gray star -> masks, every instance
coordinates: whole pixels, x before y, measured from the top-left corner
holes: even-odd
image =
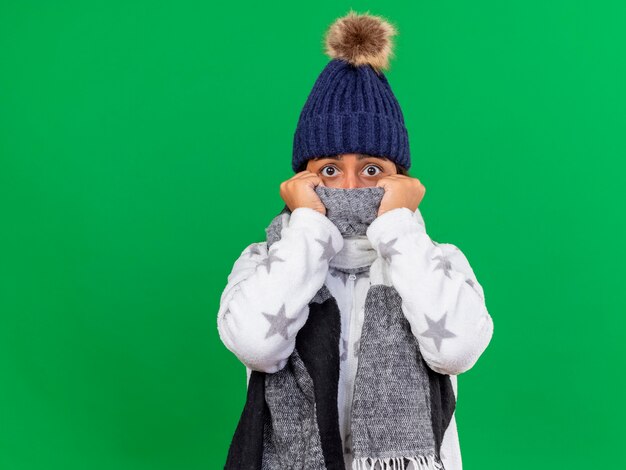
[[[469,278],[468,277],[465,281],[466,283],[470,285],[479,296],[482,299],[484,299],[484,297],[481,293],[473,280]]]
[[[433,259],[438,259],[440,260],[435,269],[439,269],[440,268],[444,270],[444,272],[447,277],[451,278],[449,271],[452,267],[451,263],[450,262],[445,256],[441,255],[438,256]]]
[[[252,247],[249,251],[250,254],[255,254],[259,255],[262,253],[261,250],[260,246],[257,244],[256,244],[252,246]]]
[[[400,254],[400,252],[396,250],[393,246],[396,242],[398,238],[396,238],[384,243],[381,242],[379,245],[379,250],[382,257],[388,262],[390,262],[391,257],[396,254]]]
[[[279,310],[277,314],[273,315],[263,312],[262,312],[265,317],[270,323],[270,327],[264,339],[266,339],[272,336],[278,332],[283,338],[288,339],[287,329],[292,323],[296,322],[296,318],[286,318],[285,305],[283,304]]]
[[[346,340],[343,338],[341,338],[341,342],[343,351],[340,357],[340,360],[343,361],[347,358],[347,340]]]
[[[359,339],[355,341],[354,346],[354,356],[357,357],[358,357],[359,352],[360,348],[360,339]]]
[[[349,277],[349,273],[342,271],[337,269],[331,268],[330,272],[331,276],[340,278],[343,284],[346,285],[348,277]]]
[[[319,239],[314,239],[317,241],[321,244],[324,250],[320,258],[320,260],[325,259],[330,260],[336,253],[332,245],[332,238],[329,236],[327,241],[326,241]]]
[[[344,453],[349,454],[351,454],[351,443],[350,445],[351,439],[351,433],[348,433],[345,438],[346,444],[344,448]]]
[[[445,324],[447,313],[446,311],[440,320],[435,321],[429,317],[425,313],[425,316],[429,326],[429,328],[420,334],[426,337],[433,338],[437,349],[439,352],[442,339],[456,337],[456,335],[449,330],[445,329]]]
[[[274,253],[270,252],[268,257],[264,259],[260,262],[258,266],[265,266],[268,274],[270,273],[271,265],[272,261],[284,261],[284,259],[282,259],[274,254]]]

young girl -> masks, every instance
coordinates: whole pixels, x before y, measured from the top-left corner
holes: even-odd
[[[434,469],[461,470],[461,456],[454,414],[457,395],[457,375],[471,369],[488,345],[493,333],[493,321],[486,308],[483,290],[463,253],[453,244],[431,241],[418,207],[426,191],[419,180],[408,175],[410,160],[408,138],[402,112],[381,69],[386,68],[395,29],[381,17],[351,13],[331,24],[326,36],[326,50],[331,59],[317,80],[302,111],[295,134],[292,165],[295,175],[279,186],[286,207],[266,227],[267,239],[247,246],[235,263],[220,301],[217,325],[221,341],[246,366],[248,387],[246,403],[228,453],[225,469]]]

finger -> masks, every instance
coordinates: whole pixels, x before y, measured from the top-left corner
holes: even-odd
[[[311,173],[311,172],[307,170],[302,170],[304,171],[299,172],[291,178],[294,179],[299,179],[303,177],[305,177]]]
[[[382,178],[378,180],[376,184],[376,187],[380,187],[386,190],[388,183],[384,178]]]
[[[313,175],[310,179],[310,183],[312,187],[318,186],[323,184],[322,180],[317,175]]]

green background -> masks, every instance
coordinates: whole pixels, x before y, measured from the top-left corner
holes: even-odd
[[[127,1],[40,2],[0,1],[0,466],[2,470],[66,469],[221,469],[245,399],[245,368],[219,341],[216,322],[219,299],[234,260],[249,243],[263,240],[265,226],[282,207],[277,185],[291,176],[292,137],[300,110],[328,58],[321,51],[325,27],[350,9],[385,16],[398,27],[395,55],[386,74],[404,111],[412,155],[411,176],[419,178],[428,190],[420,207],[431,239],[455,244],[465,253],[482,285],[495,326],[492,342],[473,369],[460,376],[456,414],[464,466],[466,470],[546,468],[618,468],[626,464],[622,444],[624,436],[625,227],[623,198],[626,115],[626,4],[622,1],[485,1],[287,2]]]

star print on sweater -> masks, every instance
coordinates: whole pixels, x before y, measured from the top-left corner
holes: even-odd
[[[381,242],[379,245],[380,256],[388,262],[390,262],[392,256],[401,253],[392,246],[397,242],[397,238],[396,238],[384,243]]]
[[[327,242],[330,235],[334,247],[341,249],[342,235],[327,217],[310,208],[298,208],[292,214],[289,224],[285,226],[282,241],[271,250],[283,260],[270,269],[255,269],[269,255],[266,241],[255,243],[236,260],[221,298],[217,321],[220,339],[245,365],[248,380],[253,369],[273,374],[285,367],[293,350],[293,340],[308,311],[306,306],[330,273],[342,318],[357,320],[345,321],[343,335],[351,343],[346,352],[345,343],[340,342],[340,373],[346,379],[343,385],[346,392],[338,394],[338,406],[346,411],[340,424],[347,434],[350,430],[349,393],[353,386],[360,347],[357,332],[361,331],[363,315],[353,317],[354,301],[363,304],[367,289],[353,290],[348,275],[330,266],[326,257],[335,254]],[[439,373],[449,375],[456,385],[456,376],[471,369],[489,343],[493,330],[493,322],[485,304],[483,289],[464,253],[455,244],[434,242],[426,233],[419,210],[412,212],[406,208],[398,208],[380,215],[369,227],[368,238],[381,255],[389,247],[388,262],[379,263],[388,270],[389,278],[403,299],[403,311],[417,337],[423,357],[429,367]],[[456,426],[453,419],[443,439],[441,455],[447,470],[462,470]],[[346,451],[352,451],[352,436],[347,436]],[[286,315],[286,302],[289,302],[289,315],[299,319],[297,324]],[[451,263],[451,270],[441,258],[441,254]],[[393,251],[402,252],[398,257]],[[380,250],[381,240],[385,246]]]
[[[320,258],[320,260],[326,259],[329,260],[336,254],[336,252],[332,244],[332,238],[329,236],[327,241],[322,240],[316,238],[315,240],[321,244],[323,248],[323,252]]]
[[[269,252],[268,257],[263,259],[259,264],[259,266],[265,266],[268,274],[270,273],[271,264],[273,261],[284,262],[285,260],[277,256],[272,252]]]
[[[434,257],[434,259],[440,260],[438,264],[435,267],[435,269],[441,269],[443,270],[445,275],[449,278],[451,278],[450,273],[451,268],[452,270],[452,266],[450,262],[445,256],[441,255]]]
[[[262,253],[262,251],[259,245],[258,244],[254,244],[250,249],[248,253],[250,254],[248,255],[261,255]]]
[[[265,335],[265,339],[269,338],[275,334],[279,333],[283,338],[288,339],[288,335],[287,330],[289,326],[297,320],[295,319],[286,317],[285,307],[284,303],[279,310],[277,314],[272,315],[264,312],[261,312],[270,323],[270,327]]]
[[[444,325],[445,325],[446,317],[448,312],[446,312],[439,321],[435,321],[427,315],[424,315],[428,323],[429,328],[420,334],[426,337],[433,338],[438,351],[440,350],[441,343],[443,339],[448,338],[456,337],[456,335],[449,330],[446,329]]]
[[[472,288],[481,298],[484,302],[484,295],[473,280],[471,278],[467,278],[465,281],[466,283],[472,287]]]

